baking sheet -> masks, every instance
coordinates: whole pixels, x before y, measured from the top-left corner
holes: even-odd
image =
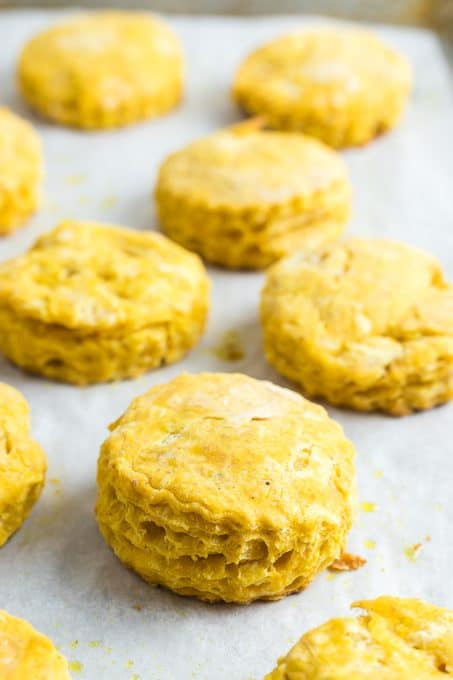
[[[53,638],[70,661],[74,678],[93,680],[259,680],[303,632],[333,616],[346,614],[352,600],[387,594],[421,597],[452,608],[453,528],[453,404],[403,419],[329,409],[356,445],[360,499],[366,503],[351,534],[349,548],[369,561],[356,573],[322,573],[306,591],[275,603],[257,603],[246,607],[212,606],[149,587],[119,563],[98,533],[94,517],[96,459],[109,422],[117,418],[134,396],[184,370],[239,371],[285,384],[264,362],[256,308],[263,275],[226,272],[212,268],[213,296],[209,326],[203,341],[183,362],[128,382],[80,389],[24,375],[6,362],[0,362],[0,379],[20,388],[31,403],[34,433],[49,457],[48,485],[27,523],[0,552],[0,607],[25,618]],[[146,230],[156,224],[150,197],[157,167],[166,154],[198,136],[239,119],[228,93],[231,77],[241,58],[258,43],[302,24],[323,21],[290,17],[250,19],[169,17],[184,43],[188,62],[187,96],[181,109],[165,118],[112,133],[81,133],[49,125],[32,117],[14,91],[14,66],[21,45],[32,33],[61,18],[64,12],[9,12],[0,15],[0,101],[34,121],[44,141],[47,170],[44,207],[26,229],[0,241],[0,259],[20,253],[40,234],[64,217],[95,219]],[[405,119],[395,131],[364,148],[344,153],[354,184],[354,211],[350,233],[397,238],[428,250],[440,258],[449,276],[453,278],[453,162],[451,124],[453,104],[450,76],[436,35],[419,29],[379,28],[377,32],[409,56],[415,71],[415,90]],[[213,350],[230,328],[237,332],[246,354],[241,361],[225,362]]]

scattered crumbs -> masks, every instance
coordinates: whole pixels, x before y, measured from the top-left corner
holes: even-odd
[[[79,641],[78,640],[74,640],[70,642],[70,647],[74,649],[78,647],[79,643]]]
[[[340,557],[331,564],[328,568],[333,571],[354,571],[360,568],[366,564],[367,560],[359,556],[344,552]]]
[[[218,345],[211,349],[212,353],[220,360],[225,361],[239,361],[245,357],[245,352],[238,333],[234,330],[229,330],[223,334]]]
[[[127,669],[131,669],[134,665],[134,662],[132,660],[128,660],[125,664],[125,668]]]
[[[86,175],[82,174],[77,174],[79,175],[73,175],[66,177],[65,182],[66,184],[71,185],[78,185],[82,183],[86,180]]]
[[[418,543],[411,545],[404,548],[404,553],[405,555],[410,561],[415,562],[417,557],[423,546],[422,543]]]
[[[376,504],[373,502],[363,501],[360,505],[362,512],[369,513],[370,513],[374,512],[376,508]]]
[[[90,201],[88,197],[86,196],[81,196],[77,199],[77,203],[80,205],[87,205]]]
[[[382,478],[384,473],[383,472],[382,470],[378,469],[373,472],[373,476],[376,478]]]
[[[113,651],[111,647],[105,647],[105,652],[110,654]]]
[[[61,487],[61,481],[59,478],[53,477],[49,479],[50,484],[54,486],[54,495],[56,496],[60,496],[62,492]]]
[[[443,509],[443,507],[441,503],[437,502],[434,505],[435,510],[438,511],[442,511]]]
[[[429,535],[426,535],[424,540],[426,541],[424,542],[430,542],[432,540],[431,535],[427,534]]]
[[[92,648],[98,648],[101,644],[102,643],[98,640],[94,640],[92,641],[91,641],[87,644]]]
[[[101,202],[101,208],[106,209],[114,207],[117,203],[118,201],[117,197],[113,194],[111,194],[104,197]]]
[[[140,612],[141,611],[143,610],[143,606],[139,603],[134,603],[133,605],[133,609]]]
[[[135,674],[133,674],[130,679],[131,680],[140,680],[140,679],[139,675]]]
[[[328,571],[326,575],[326,579],[329,581],[331,581],[335,579],[335,572],[333,569],[332,571]]]
[[[73,672],[74,673],[81,673],[83,670],[83,664],[79,661],[69,661],[69,670]]]
[[[364,542],[365,547],[369,549],[373,549],[376,547],[376,543],[374,540],[370,539],[366,539]]]

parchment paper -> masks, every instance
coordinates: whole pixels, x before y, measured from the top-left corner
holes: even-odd
[[[226,272],[212,268],[213,296],[209,328],[201,344],[182,362],[134,381],[79,389],[28,376],[2,360],[0,379],[20,388],[31,403],[34,434],[49,455],[47,488],[26,524],[0,552],[0,607],[26,619],[51,636],[71,662],[74,678],[93,680],[259,680],[303,632],[333,616],[347,614],[351,601],[386,594],[417,596],[453,608],[453,503],[453,405],[402,419],[329,409],[356,445],[360,497],[375,511],[361,512],[350,539],[350,550],[369,560],[357,573],[321,574],[305,592],[272,604],[260,603],[246,607],[211,606],[149,587],[117,560],[98,533],[93,514],[96,458],[108,423],[117,418],[134,396],[184,370],[239,371],[285,384],[264,362],[256,308],[263,275]],[[156,227],[150,195],[157,167],[165,156],[190,140],[240,118],[228,95],[232,74],[243,56],[258,43],[305,23],[301,17],[237,19],[172,17],[168,19],[183,40],[187,56],[187,94],[181,109],[167,117],[112,133],[81,133],[46,124],[31,115],[14,90],[14,67],[21,45],[32,33],[61,18],[63,12],[12,12],[0,14],[0,100],[35,123],[44,141],[47,170],[44,207],[25,229],[0,241],[0,259],[20,253],[42,232],[52,227],[62,217],[93,219],[144,229]],[[438,38],[422,30],[377,28],[378,32],[410,57],[415,73],[415,90],[405,119],[395,131],[364,148],[344,153],[354,184],[354,213],[349,232],[401,239],[435,253],[453,278],[453,209],[452,88]],[[221,361],[212,350],[229,328],[237,330],[245,351],[244,359],[234,362]]]

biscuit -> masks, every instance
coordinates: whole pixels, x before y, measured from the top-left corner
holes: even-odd
[[[4,107],[0,107],[0,235],[8,234],[24,224],[27,218],[34,213],[38,206],[40,195],[40,184],[43,172],[42,151],[39,137],[28,123]]]
[[[379,134],[393,127],[401,116],[411,88],[411,70],[407,60],[367,31],[345,28],[329,28],[325,29],[303,30],[279,38],[261,47],[248,56],[238,70],[233,87],[233,97],[247,113],[263,115],[274,129],[300,131],[318,138],[333,147],[339,148],[364,144]]]
[[[22,256],[0,264],[0,349],[8,359],[24,369],[54,379],[81,385],[133,377],[162,364],[177,361],[196,343],[203,331],[209,304],[209,282],[202,263],[197,256],[186,251],[159,234],[138,232],[118,227],[87,222],[64,221],[50,233],[40,237],[34,246]]]
[[[418,600],[384,596],[374,600],[357,602],[352,605],[366,611],[363,616],[334,619],[303,635],[286,656],[280,659],[275,670],[266,676],[265,680],[418,680],[434,680],[453,676],[453,611],[437,607]]]
[[[12,616],[5,611],[0,610],[0,677],[4,680],[70,680],[67,661],[57,650],[49,638],[35,630],[27,621]]]
[[[106,11],[74,18],[67,22],[50,28],[32,38],[25,46],[20,57],[18,72],[19,85],[24,99],[40,114],[60,124],[90,129],[98,129],[122,126],[168,112],[181,100],[183,82],[183,56],[179,41],[167,25],[156,18],[145,14],[116,11]]]
[[[298,253],[282,261],[269,270],[261,301],[261,317],[264,334],[264,346],[267,359],[280,373],[300,385],[307,396],[324,398],[333,404],[363,411],[383,411],[395,415],[405,415],[413,411],[431,408],[453,398],[453,286],[445,281],[439,264],[433,257],[405,244],[384,240],[356,238],[329,246],[315,254]]]
[[[123,416],[111,426],[111,434],[102,447],[98,465],[97,518],[102,534],[119,558],[151,584],[161,584],[181,595],[197,597],[208,602],[223,601],[245,604],[257,599],[274,600],[300,590],[341,554],[355,511],[354,449],[337,423],[330,419],[322,408],[285,389],[240,374],[204,373],[196,375],[182,375],[134,400]]]
[[[0,547],[5,544],[12,534],[21,526],[39,497],[43,487],[47,465],[45,456],[41,448],[30,436],[29,408],[23,396],[15,389],[0,382]]]
[[[168,236],[212,262],[231,268],[262,268],[298,248],[314,248],[336,238],[342,232],[350,210],[350,188],[344,163],[339,156],[317,141],[296,133],[292,134],[250,129],[240,125],[216,133],[197,141],[169,156],[160,169],[156,191],[157,206],[161,225]]]

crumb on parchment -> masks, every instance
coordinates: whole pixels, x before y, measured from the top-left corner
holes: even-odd
[[[238,332],[231,328],[222,335],[218,344],[211,349],[212,353],[220,360],[225,361],[239,361],[245,357],[245,351]]]
[[[329,570],[334,571],[354,571],[364,566],[367,562],[367,560],[357,555],[354,555],[350,553],[345,552],[329,566]]]

